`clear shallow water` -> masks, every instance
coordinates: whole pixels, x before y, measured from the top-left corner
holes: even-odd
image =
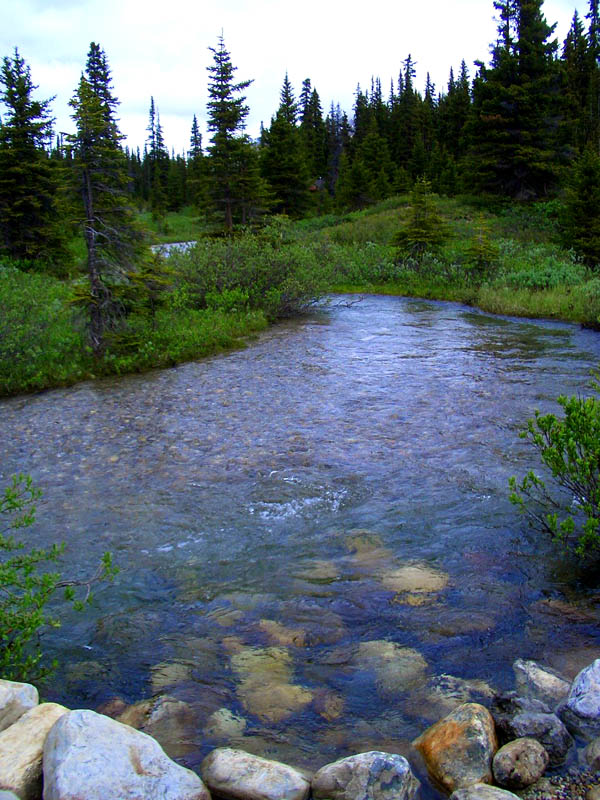
[[[40,542],[67,541],[66,571],[88,574],[103,551],[110,548],[122,570],[114,585],[100,590],[91,615],[68,614],[64,627],[47,640],[64,665],[47,695],[68,705],[93,707],[117,694],[129,703],[162,691],[188,704],[176,756],[191,767],[225,737],[218,723],[226,709],[238,717],[236,744],[261,754],[314,768],[344,754],[376,748],[408,753],[408,742],[442,713],[435,676],[484,680],[492,689],[513,688],[511,663],[516,657],[535,658],[572,673],[599,652],[597,594],[565,581],[560,557],[540,538],[530,535],[508,501],[507,478],[537,465],[535,455],[517,434],[534,409],[557,410],[554,397],[583,390],[600,358],[600,336],[569,325],[492,317],[458,305],[368,296],[363,301],[269,331],[244,351],[147,375],[108,380],[0,403],[3,482],[15,471],[30,472],[45,494],[32,535]]]

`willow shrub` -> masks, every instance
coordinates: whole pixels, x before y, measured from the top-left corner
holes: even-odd
[[[175,252],[168,260],[174,270],[176,290],[186,293],[191,307],[199,309],[220,304],[215,299],[219,294],[223,296],[223,304],[227,304],[232,292],[247,299],[248,309],[262,311],[271,320],[301,312],[318,301],[328,289],[330,270],[326,243],[305,241],[291,234],[288,224],[283,220],[275,220],[273,224],[257,234],[248,232],[226,239],[202,240],[185,252]]]
[[[56,614],[49,611],[48,606],[60,589],[64,590],[65,598],[81,611],[91,600],[91,586],[99,581],[111,580],[118,570],[113,566],[111,553],[105,553],[95,573],[89,580],[81,581],[66,579],[52,568],[59,563],[64,550],[64,544],[54,544],[48,549],[27,546],[20,536],[35,520],[35,503],[42,493],[33,486],[30,476],[16,475],[0,495],[0,676],[10,680],[40,680],[54,669],[56,663],[46,664],[39,635],[47,628],[60,627],[60,621]]]
[[[77,326],[74,312],[69,304],[70,290],[64,283],[50,276],[38,273],[24,272],[5,263],[0,263],[0,396],[20,391],[31,391],[76,380],[85,374],[84,331]]]
[[[546,481],[531,470],[519,482],[514,475],[509,481],[511,502],[518,506],[531,522],[545,531],[554,539],[582,559],[597,560],[600,556],[600,397],[560,396],[558,402],[565,414],[561,417],[537,412],[520,435],[531,442],[551,476],[554,487],[563,490],[558,493],[549,489]]]

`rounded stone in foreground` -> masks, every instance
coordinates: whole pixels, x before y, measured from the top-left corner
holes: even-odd
[[[476,783],[492,783],[492,759],[498,747],[493,718],[485,707],[476,703],[466,703],[457,708],[441,720],[429,728],[414,741],[413,745],[423,756],[429,773],[433,780],[449,793]]]
[[[507,790],[491,786],[487,784],[475,784],[473,785],[456,791],[450,796],[449,800],[519,800],[518,796]]]
[[[315,799],[342,800],[413,800],[421,785],[412,772],[408,761],[401,755],[377,751],[370,751],[341,759],[325,766],[316,772],[312,781],[312,794]]]
[[[61,705],[53,703],[43,703],[33,707],[10,726],[0,733],[0,787],[14,792],[23,800],[37,800],[41,796],[43,752],[46,739],[53,726],[62,716],[68,713],[68,709]]]
[[[522,789],[536,782],[544,773],[549,761],[549,756],[545,749],[537,740],[530,738],[519,738],[508,743],[498,750],[494,757],[492,767],[495,780],[500,786],[512,789]]]
[[[542,744],[549,756],[551,766],[557,766],[563,763],[569,751],[573,744],[573,740],[566,727],[556,714],[550,712],[550,708],[541,701],[518,697],[515,692],[507,692],[496,696],[491,708],[499,738],[504,742],[520,738],[533,738]]]
[[[200,769],[203,780],[212,792],[223,798],[237,800],[306,800],[310,790],[310,783],[306,777],[292,767],[239,750],[224,747],[213,750],[203,761]]]
[[[129,800],[210,800],[210,795],[198,775],[172,762],[153,738],[126,725],[89,710],[75,710],[63,715],[52,728],[46,740],[43,759],[44,785],[44,800],[106,800],[112,798]]]

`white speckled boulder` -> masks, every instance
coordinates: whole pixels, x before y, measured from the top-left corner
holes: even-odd
[[[236,800],[306,800],[310,790],[310,783],[306,777],[296,770],[286,765],[250,754],[244,751],[224,747],[213,750],[203,761],[201,765],[202,778],[210,789],[221,797]]]
[[[0,733],[0,788],[13,791],[23,800],[40,800],[42,783],[42,761],[44,744],[50,730],[59,718],[68,712],[68,708],[52,703],[46,703],[36,706],[23,714],[17,721]]]
[[[600,659],[596,659],[593,663],[585,668],[576,676],[567,699],[557,712],[570,731],[591,741],[600,735]]]
[[[475,703],[466,703],[457,708],[418,737],[413,744],[423,757],[430,775],[436,783],[449,793],[476,783],[492,783],[492,760],[498,746],[493,718],[485,707]]]
[[[121,800],[211,800],[208,791],[197,775],[170,760],[156,741],[149,736],[103,715],[87,710],[75,710],[66,714],[55,724],[46,740],[43,763],[44,777],[44,800],[107,800],[112,797]]]
[[[312,779],[312,796],[317,799],[324,798],[331,800],[413,800],[421,785],[412,772],[408,761],[401,755],[377,751],[370,751],[338,760],[319,769]]]
[[[4,680],[0,680],[0,732],[11,725],[25,713],[32,708],[38,705],[39,701],[38,691],[35,687],[29,684]]]
[[[518,796],[507,790],[491,786],[487,784],[475,784],[473,785],[456,791],[451,795],[449,800],[519,800]]]

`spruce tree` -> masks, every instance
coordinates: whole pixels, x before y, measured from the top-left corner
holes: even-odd
[[[111,79],[105,55],[93,42],[89,52],[101,57],[105,67],[104,76],[100,83],[96,82],[94,74],[87,71],[82,75],[76,92],[70,103],[77,132],[68,139],[73,161],[73,168],[82,209],[81,224],[87,248],[87,270],[90,289],[80,292],[79,301],[88,311],[88,326],[90,343],[94,354],[98,357],[104,353],[107,333],[118,326],[124,310],[118,299],[118,287],[126,281],[126,273],[134,269],[140,253],[141,235],[136,227],[127,196],[127,163],[121,145],[122,136],[119,131],[115,112],[118,102],[112,93]]]
[[[56,161],[50,161],[48,150],[52,136],[52,119],[50,115],[50,100],[35,100],[33,95],[37,87],[33,84],[29,67],[16,49],[13,57],[4,57],[0,73],[0,101],[6,109],[0,129],[0,252],[16,259],[32,260],[37,259],[60,268],[67,256],[63,231],[66,227],[58,208],[59,167]]]
[[[565,194],[564,207],[561,217],[561,223],[563,242],[567,247],[571,247],[582,256],[588,265],[600,271],[600,156],[590,142],[574,165]]]
[[[194,115],[190,135],[190,148],[188,152],[187,169],[187,184],[189,201],[198,209],[203,209],[207,206],[206,187],[206,178],[205,159],[202,146],[202,135],[200,131],[196,115]]]
[[[150,207],[155,218],[163,217],[168,204],[168,184],[170,168],[168,152],[166,148],[159,114],[154,102],[154,98],[151,96],[149,115],[147,147]]]
[[[234,74],[237,68],[233,66],[221,34],[216,48],[209,48],[213,55],[213,64],[207,68],[209,73],[208,130],[212,132],[208,161],[208,186],[212,204],[227,233],[233,232],[235,221],[241,221],[257,211],[261,204],[260,198],[263,188],[257,168],[256,157],[252,144],[243,132],[249,109],[245,102],[246,98],[242,93],[253,82],[249,80],[234,83]]]
[[[296,102],[286,73],[281,93],[281,100],[279,108],[268,129],[263,130],[261,138],[261,173],[267,182],[273,195],[272,210],[294,217],[302,216],[310,204],[309,189],[310,176],[307,167],[307,161],[300,130],[296,125]]]
[[[588,85],[586,141],[600,154],[600,19],[599,0],[589,0],[589,11],[586,17],[589,21],[588,34],[588,64],[589,78]]]
[[[467,127],[469,145],[467,183],[478,191],[507,195],[520,199],[531,199],[545,196],[551,192],[556,184],[559,160],[558,153],[556,102],[559,88],[557,63],[554,56],[558,43],[549,39],[555,27],[547,24],[541,10],[542,0],[504,0],[493,4],[500,13],[497,42],[493,50],[490,68],[479,63],[480,70],[474,82],[472,112]]]

